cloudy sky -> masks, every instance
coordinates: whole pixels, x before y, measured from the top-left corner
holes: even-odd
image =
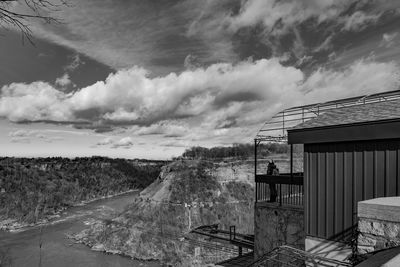
[[[36,45],[22,44],[20,33],[12,29],[0,29],[0,156],[77,156],[100,155],[114,157],[167,158],[180,154],[185,148],[196,145],[207,146],[226,145],[251,141],[263,123],[275,113],[290,106],[398,89],[400,81],[400,2],[395,0],[356,1],[346,0],[246,0],[113,0],[69,0],[69,5],[51,13],[63,22],[49,25],[38,21],[30,21]],[[11,7],[18,11],[25,11],[23,4],[16,4]]]

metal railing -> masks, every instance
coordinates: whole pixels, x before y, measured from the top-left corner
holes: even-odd
[[[276,203],[282,206],[303,206],[304,200],[303,173],[293,173],[293,175],[289,174],[271,175],[261,175],[257,174],[255,178],[256,194],[256,202],[265,202]]]
[[[255,139],[262,141],[287,142],[287,129],[306,121],[314,118],[325,112],[339,108],[366,104],[400,99],[400,90],[386,92],[361,96],[342,99],[320,103],[311,104],[307,105],[294,107],[286,109],[276,114],[266,122],[259,131]]]
[[[348,267],[353,266],[350,262],[346,261],[342,261],[322,256],[325,254],[312,253],[293,247],[285,245],[274,248],[274,249],[266,253],[253,262],[253,263],[247,266],[252,267],[277,266],[291,266],[295,267],[300,266],[323,266],[327,267],[331,266],[342,267]]]

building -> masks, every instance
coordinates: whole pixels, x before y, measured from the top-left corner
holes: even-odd
[[[256,157],[255,164],[256,197],[255,214],[255,255],[256,259],[273,247],[286,244],[323,256],[343,260],[351,253],[351,242],[357,223],[357,202],[380,197],[400,196],[400,90],[384,93],[345,99],[293,108],[280,112],[262,128],[255,140],[255,154],[263,142],[275,141],[286,142],[291,145],[290,160],[290,172],[277,176],[266,174],[265,163]],[[294,170],[294,152],[296,146],[301,146],[303,151],[302,162],[303,170]],[[270,199],[275,191],[276,199]]]

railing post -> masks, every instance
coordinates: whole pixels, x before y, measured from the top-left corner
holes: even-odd
[[[236,239],[236,232],[235,225],[231,225],[229,228],[229,238],[231,241]]]
[[[254,169],[255,167],[254,171],[255,187],[255,201],[257,204],[258,196],[258,185],[256,181],[257,171],[257,144],[258,146],[257,141],[257,139],[254,139]]]
[[[292,194],[293,177],[293,144],[291,144],[290,147],[290,178],[289,195],[289,199],[291,198]]]

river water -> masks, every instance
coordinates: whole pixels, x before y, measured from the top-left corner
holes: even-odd
[[[55,223],[46,226],[30,228],[24,231],[13,233],[0,231],[0,249],[11,261],[11,266],[22,267],[30,267],[34,266],[47,267],[68,267],[72,266],[83,267],[92,267],[105,266],[120,267],[131,266],[154,267],[161,265],[157,262],[144,262],[133,260],[123,256],[107,254],[100,252],[93,251],[88,247],[84,245],[74,243],[74,241],[67,238],[66,235],[82,231],[84,229],[90,227],[90,223],[97,219],[111,218],[123,210],[124,206],[132,202],[138,194],[137,192],[131,192],[126,194],[96,201],[79,207],[73,207],[65,211]],[[41,250],[39,244],[42,243]]]

